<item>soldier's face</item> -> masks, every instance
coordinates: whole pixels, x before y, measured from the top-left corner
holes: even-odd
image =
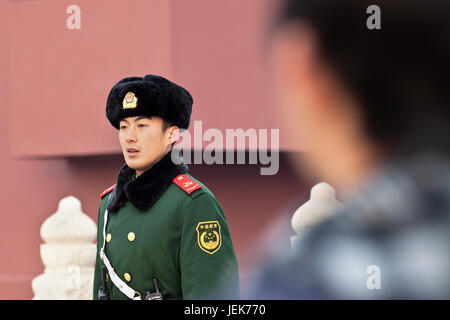
[[[166,153],[170,151],[170,147],[175,137],[173,132],[179,129],[176,127],[170,127],[163,131],[163,120],[159,117],[129,117],[124,119],[120,122],[119,135],[119,139],[123,154],[128,167],[135,170],[138,176],[150,168],[163,157]]]

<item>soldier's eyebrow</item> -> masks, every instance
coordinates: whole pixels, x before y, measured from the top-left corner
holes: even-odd
[[[134,118],[134,122],[136,122],[143,119],[149,119],[149,120],[152,118],[143,116],[138,116],[135,120]],[[129,121],[124,118],[125,119],[121,119],[120,122],[124,121],[125,122],[128,124],[129,124]]]
[[[136,122],[140,120],[146,119],[150,120],[150,117],[140,116],[139,116],[133,121]]]

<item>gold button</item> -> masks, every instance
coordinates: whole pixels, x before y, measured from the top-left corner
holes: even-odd
[[[106,237],[106,242],[110,242],[112,238],[112,236],[109,232]]]
[[[124,273],[124,276],[125,280],[129,282],[130,280],[131,282],[131,275],[128,273]]]
[[[106,281],[109,281],[109,277],[107,273],[106,276]]]
[[[128,240],[132,242],[133,241],[134,241],[136,236],[135,235],[133,232],[129,232],[128,236]]]

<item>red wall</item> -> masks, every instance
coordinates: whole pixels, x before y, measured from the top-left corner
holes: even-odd
[[[137,0],[129,1],[84,0],[70,1],[54,0],[14,1],[0,0],[0,114],[4,115],[0,131],[1,222],[0,227],[0,299],[28,299],[32,297],[31,279],[44,271],[38,250],[42,240],[39,234],[42,222],[56,211],[59,200],[71,194],[81,200],[84,212],[96,221],[99,201],[98,194],[115,182],[115,177],[123,161],[120,154],[115,130],[109,124],[104,115],[106,96],[111,85],[126,75],[143,75],[151,72],[165,75],[187,87],[193,94],[195,102],[192,120],[203,120],[203,128],[280,128],[280,136],[283,140],[283,131],[276,119],[276,112],[270,101],[263,49],[264,27],[270,11],[269,0],[223,1],[194,0],[186,1]],[[227,216],[241,269],[241,276],[244,286],[248,275],[252,272],[251,253],[258,250],[258,238],[278,215],[289,217],[309,192],[310,183],[295,179],[293,171],[283,155],[278,175],[272,176],[259,176],[259,165],[192,165],[190,172],[208,186],[220,201]],[[81,7],[81,30],[67,30],[65,7],[74,3]],[[292,149],[281,140],[281,149]]]
[[[8,78],[10,98],[9,103],[10,110],[9,119],[13,154],[22,156],[51,155],[96,154],[117,151],[115,139],[111,139],[111,127],[104,117],[104,109],[107,93],[114,83],[126,76],[151,72],[170,76],[170,35],[169,2],[157,0],[112,1],[104,0],[79,0],[74,3],[80,7],[81,29],[67,29],[66,22],[70,15],[65,11],[74,1],[49,0],[43,1],[9,2],[6,6],[9,29],[7,33],[8,53]],[[51,129],[46,124],[53,121]]]

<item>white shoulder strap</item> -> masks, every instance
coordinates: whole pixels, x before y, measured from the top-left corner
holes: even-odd
[[[104,248],[105,248],[106,229],[108,216],[108,211],[106,208],[104,216],[103,237],[103,243],[102,247],[100,251],[100,257],[106,267],[108,271],[109,276],[115,286],[123,293],[129,298],[133,300],[141,300],[141,296],[139,292],[136,291],[130,287],[114,272],[114,268],[111,265],[107,257],[106,256]]]

